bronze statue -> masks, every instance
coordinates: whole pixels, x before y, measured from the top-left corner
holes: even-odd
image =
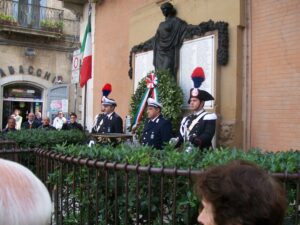
[[[160,23],[154,38],[154,55],[153,64],[156,70],[169,70],[176,80],[176,76],[179,63],[179,51],[183,41],[187,26],[186,22],[176,17],[176,10],[171,3],[168,2],[161,5],[161,10],[166,20]]]

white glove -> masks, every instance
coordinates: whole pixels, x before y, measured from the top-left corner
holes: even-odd
[[[178,143],[179,139],[178,137],[176,138],[171,138],[169,142],[169,144],[177,145],[176,144]]]
[[[91,146],[95,145],[95,141],[93,140],[91,140],[88,145],[88,147],[93,147]]]

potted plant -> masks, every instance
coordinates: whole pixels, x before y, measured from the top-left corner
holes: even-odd
[[[7,25],[17,25],[17,23],[12,16],[3,14],[4,13],[0,13],[0,24]]]
[[[47,20],[42,20],[40,23],[42,29],[52,32],[62,33],[63,27],[63,21],[59,21]]]

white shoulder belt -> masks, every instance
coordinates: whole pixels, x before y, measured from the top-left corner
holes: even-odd
[[[188,127],[187,132],[187,136],[189,136],[190,131],[191,131],[201,118],[202,118],[207,114],[209,113],[207,112],[203,111],[205,112],[200,113],[200,115],[198,115],[198,117],[192,121],[191,125]]]

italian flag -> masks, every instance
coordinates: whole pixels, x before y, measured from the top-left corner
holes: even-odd
[[[91,16],[89,15],[88,19],[88,23],[86,28],[82,46],[81,48],[81,52],[83,56],[81,69],[80,72],[80,87],[83,87],[91,77],[92,71],[92,46],[91,27]]]

